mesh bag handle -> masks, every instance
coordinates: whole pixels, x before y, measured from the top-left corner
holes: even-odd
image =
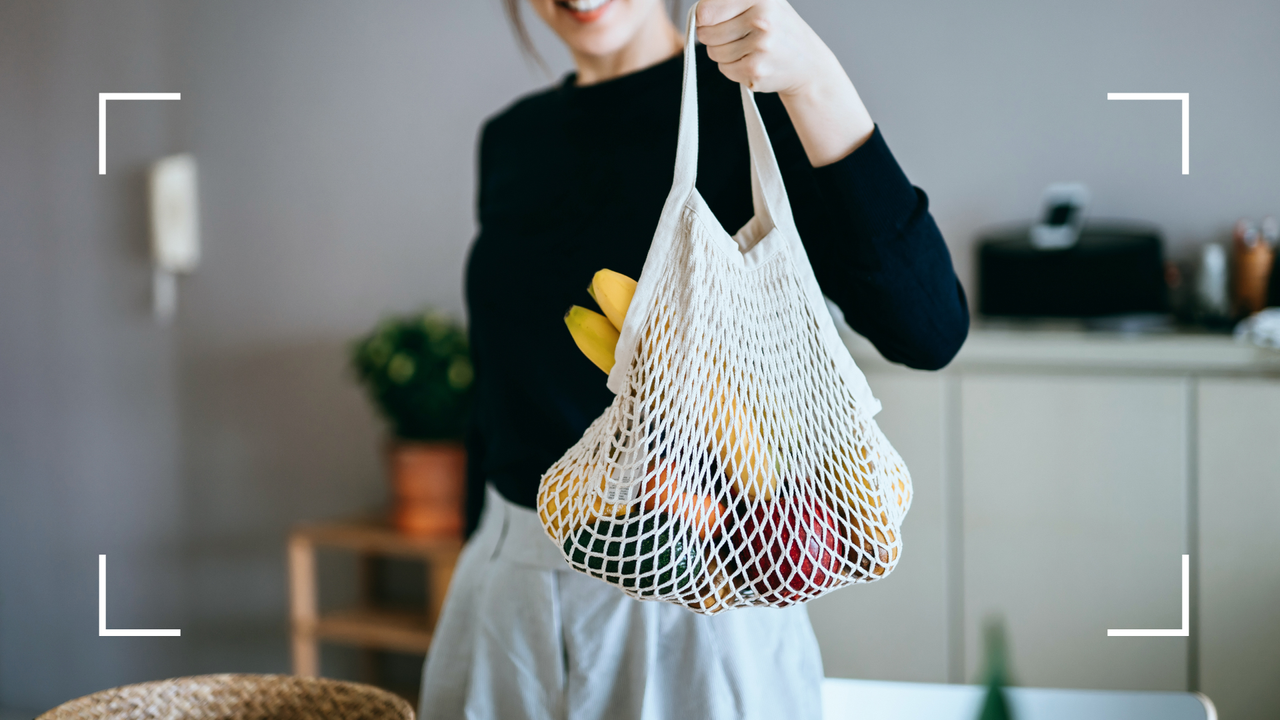
[[[767,261],[773,252],[786,252],[798,272],[806,299],[815,310],[827,306],[796,228],[780,170],[752,91],[740,83],[740,90],[748,134],[751,184],[754,215],[732,238],[741,252],[744,267],[752,267]],[[664,205],[631,305],[632,310],[649,308],[654,304],[657,270],[669,262],[682,213],[690,203],[704,204],[695,189],[699,140],[696,47],[696,3],[689,9],[683,58],[682,98],[673,185]],[[858,398],[860,411],[870,417],[878,413],[882,406],[872,393],[864,375],[850,356],[829,313],[825,310],[817,313],[821,336],[839,370]],[[615,394],[621,391],[625,374],[636,348],[637,331],[649,318],[644,312],[630,312],[623,325],[615,352],[615,365],[609,376],[608,386]],[[702,215],[707,219],[715,218],[708,208]],[[713,230],[727,235],[716,222]]]

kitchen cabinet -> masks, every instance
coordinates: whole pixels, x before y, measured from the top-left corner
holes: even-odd
[[[1199,383],[1198,459],[1199,537],[1198,619],[1200,628],[1199,669],[1200,688],[1216,702],[1222,718],[1280,718],[1280,379],[1214,379]]]
[[[1124,336],[1079,331],[975,329],[954,363],[940,373],[920,373],[888,364],[863,339],[846,332],[845,340],[884,406],[878,420],[913,472],[917,496],[904,528],[904,562],[886,581],[840,590],[809,604],[829,676],[896,680],[968,682],[981,678],[982,628],[989,617],[1005,620],[1014,682],[1025,685],[1151,690],[1202,690],[1217,702],[1226,719],[1280,715],[1280,541],[1280,354],[1211,335]],[[1181,623],[1181,554],[1191,554],[1191,629],[1188,637],[1107,637],[1108,628],[1178,628]]]
[[[1186,638],[1107,637],[1106,629],[1179,627],[1181,622],[1181,555],[1186,551],[1186,382],[1178,379],[977,375],[962,379],[961,421],[962,443],[964,680],[981,681],[983,625],[992,618],[1004,619],[1011,671],[1019,685],[1141,690],[1181,690],[1187,681]]]

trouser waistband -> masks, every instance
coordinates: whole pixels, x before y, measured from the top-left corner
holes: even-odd
[[[477,536],[498,535],[493,558],[547,570],[563,570],[569,568],[561,551],[546,533],[536,511],[510,502],[497,491],[492,484],[487,484],[485,506]]]

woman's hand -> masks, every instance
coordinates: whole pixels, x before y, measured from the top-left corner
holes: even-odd
[[[832,163],[848,155],[871,135],[874,125],[851,81],[832,52],[785,0],[701,0],[696,15],[698,39],[707,47],[708,55],[729,79],[746,85],[755,92],[777,92],[787,109],[811,163],[816,167]]]

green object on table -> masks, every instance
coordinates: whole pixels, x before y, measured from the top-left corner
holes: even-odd
[[[653,513],[638,522],[639,511],[624,518],[605,518],[579,531],[576,538],[570,534],[563,547],[575,564],[586,567],[590,575],[631,588],[637,588],[642,596],[655,596],[686,588],[701,571],[701,559],[696,549],[679,534],[666,513]]]
[[[985,632],[986,676],[987,689],[984,701],[977,720],[1012,720],[1013,715],[1004,689],[1008,682],[1007,657],[1003,626],[999,621],[988,622]]]

